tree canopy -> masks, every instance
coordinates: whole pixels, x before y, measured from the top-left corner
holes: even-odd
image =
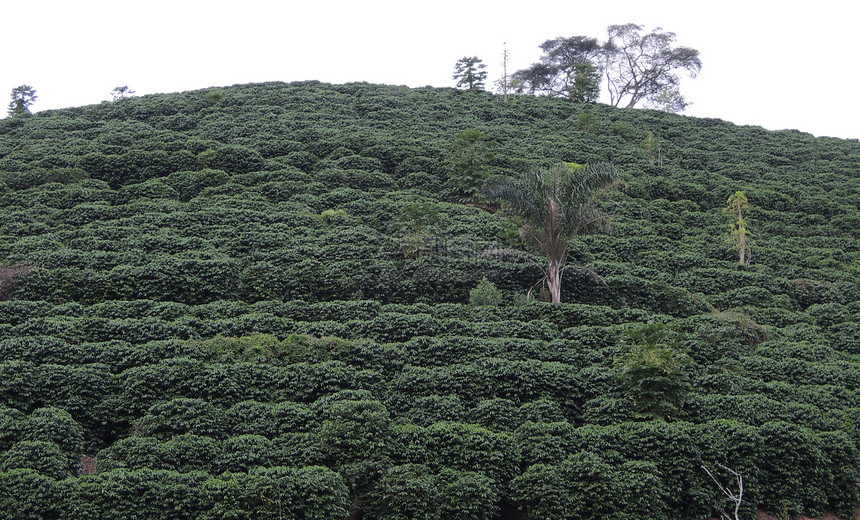
[[[694,78],[702,66],[698,51],[689,47],[673,47],[676,37],[675,33],[656,28],[649,33],[642,34],[643,26],[631,23],[622,25],[613,25],[608,28],[608,40],[604,46],[605,54],[605,70],[611,105],[620,106],[625,100],[629,108],[644,100],[649,99],[659,103],[661,98],[667,100],[666,105],[676,111],[683,110],[688,104],[679,93],[679,78],[675,71],[685,70]]]
[[[540,47],[544,52],[541,60],[530,67],[516,72],[513,78],[519,92],[527,91],[533,94],[538,92],[556,96],[565,97],[577,102],[595,102],[599,96],[600,70],[600,61],[602,53],[602,46],[597,39],[584,36],[575,36],[567,38],[561,37],[545,41]]]
[[[599,99],[601,76],[605,77],[611,105],[633,107],[644,101],[648,107],[679,113],[689,104],[680,92],[677,71],[685,70],[694,78],[702,66],[698,51],[688,47],[673,47],[676,35],[658,28],[642,35],[643,25],[630,24],[608,26],[608,39],[604,42],[585,36],[560,37],[545,41],[540,47],[544,53],[539,62],[514,73],[513,82],[518,92],[538,93],[567,98],[576,102],[595,102]]]

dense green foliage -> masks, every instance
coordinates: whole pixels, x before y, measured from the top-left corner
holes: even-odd
[[[0,518],[348,518],[379,519],[706,518],[722,495],[703,468],[724,464],[745,476],[744,517],[755,511],[850,515],[860,503],[860,248],[860,143],[644,111],[523,95],[505,103],[491,93],[359,84],[338,85],[267,83],[130,99],[0,120]],[[599,209],[614,216],[610,233],[580,237],[569,252],[570,263],[591,268],[607,283],[597,284],[583,271],[567,271],[560,305],[525,300],[525,292],[542,276],[535,257],[521,248],[515,227],[499,215],[462,203],[485,172],[510,173],[560,162],[589,164],[614,163],[628,188]],[[723,211],[728,197],[741,190],[749,200],[747,223],[756,240],[748,264],[741,263],[730,239],[734,216]],[[458,135],[478,135],[493,147],[470,170],[457,168]],[[81,474],[81,457],[95,457],[96,472]]]

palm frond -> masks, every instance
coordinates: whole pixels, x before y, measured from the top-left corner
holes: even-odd
[[[581,232],[599,231],[605,229],[608,219],[596,206],[607,193],[624,184],[615,167],[607,163],[596,163],[573,171],[564,163],[556,163],[547,170],[535,167],[526,169],[513,176],[495,176],[485,184],[484,194],[491,200],[501,200],[505,202],[508,210],[520,216],[531,229],[528,234],[535,237],[535,229],[556,230],[563,235],[571,237]]]
[[[517,176],[496,176],[489,179],[486,183],[483,192],[489,200],[500,200],[506,202],[514,213],[520,215],[531,223],[541,221],[541,210],[539,200],[536,196],[538,192],[542,191],[539,185],[539,179],[528,170]]]

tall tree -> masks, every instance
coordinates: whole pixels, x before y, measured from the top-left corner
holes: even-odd
[[[482,70],[486,67],[478,57],[464,57],[456,62],[453,78],[457,80],[457,88],[466,88],[471,91],[483,90],[488,72]]]
[[[665,32],[659,27],[646,34],[642,34],[643,26],[632,24],[614,25],[608,27],[609,40],[604,44],[605,73],[612,106],[620,106],[623,100],[627,101],[627,107],[632,107],[642,100],[649,99],[659,104],[662,99],[671,101],[664,104],[674,111],[683,110],[688,104],[678,92],[679,78],[675,71],[686,70],[692,78],[700,71],[702,64],[697,50],[687,47],[672,47],[677,35],[672,32]]]
[[[558,163],[548,169],[536,168],[527,169],[514,176],[498,176],[490,178],[485,188],[487,198],[505,201],[503,209],[511,214],[512,219],[519,227],[520,235],[524,242],[536,246],[547,259],[547,266],[541,268],[553,302],[560,302],[562,276],[566,267],[570,244],[579,234],[603,230],[608,226],[609,216],[598,207],[600,200],[610,191],[619,187],[623,182],[613,165],[605,163],[583,166]]]
[[[9,105],[8,110],[8,115],[12,116],[30,113],[29,112],[29,107],[35,102],[37,98],[35,89],[28,85],[21,85],[21,86],[14,88],[11,93],[12,100]]]
[[[539,92],[554,96],[565,97],[578,102],[596,102],[599,96],[600,72],[600,60],[603,50],[597,39],[583,36],[561,37],[544,41],[540,46],[544,53],[539,62],[526,69],[518,70],[513,76],[519,91],[527,91],[533,94]]]

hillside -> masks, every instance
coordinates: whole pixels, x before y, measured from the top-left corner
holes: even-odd
[[[343,518],[382,519],[707,518],[723,495],[701,466],[733,486],[721,463],[744,475],[744,517],[759,508],[776,515],[833,513],[849,519],[860,500],[860,142],[734,125],[723,121],[525,96],[503,103],[499,96],[446,89],[307,82],[258,84],[142,97],[0,121],[0,518]],[[488,169],[502,175],[536,164],[612,162],[628,187],[602,205],[613,217],[611,232],[578,237],[571,262],[593,269],[606,283],[597,283],[582,270],[566,271],[561,305],[525,300],[540,275],[538,255],[521,249],[514,226],[498,214],[462,202],[452,163],[458,132],[480,130],[493,141]],[[740,264],[731,242],[727,198],[743,190],[753,208],[746,218],[753,235],[750,265]],[[470,305],[470,293],[485,277],[502,291],[499,305]],[[80,475],[81,457],[96,457],[96,472]]]

